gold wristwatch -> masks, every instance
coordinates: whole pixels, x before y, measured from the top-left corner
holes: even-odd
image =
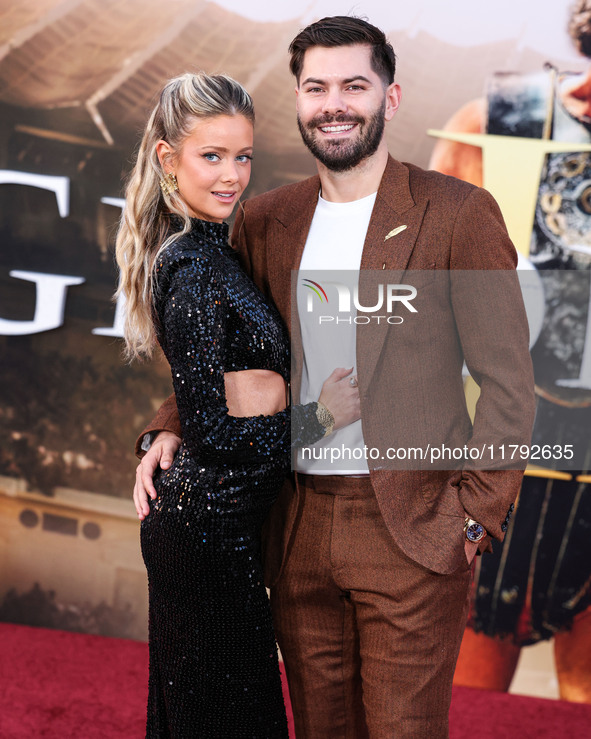
[[[334,417],[330,410],[322,403],[318,401],[317,403],[316,416],[318,421],[325,429],[324,437],[328,436],[332,432],[334,427],[335,421]]]

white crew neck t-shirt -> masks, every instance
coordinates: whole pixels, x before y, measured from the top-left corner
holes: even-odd
[[[325,380],[336,367],[354,368],[352,374],[356,375],[356,337],[355,312],[347,314],[338,311],[338,289],[348,289],[350,293],[357,288],[363,248],[377,192],[358,200],[344,203],[332,202],[319,198],[302,257],[297,278],[297,302],[304,358],[300,396],[300,402],[305,403],[317,400]],[[311,474],[338,474],[359,475],[368,474],[368,463],[360,454],[364,446],[360,420],[315,443],[311,448],[316,458],[311,458],[299,450],[296,465],[297,471]],[[331,463],[331,448],[340,456],[339,461]]]

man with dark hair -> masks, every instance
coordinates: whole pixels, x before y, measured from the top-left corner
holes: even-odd
[[[348,16],[337,16],[325,18],[305,28],[294,39],[289,46],[290,60],[290,69],[299,87],[305,52],[313,46],[332,48],[340,46],[365,45],[371,47],[371,66],[373,70],[380,78],[385,86],[391,85],[394,81],[396,66],[396,57],[392,46],[388,41],[384,32],[362,19]]]
[[[487,548],[487,535],[502,539],[523,472],[507,471],[389,469],[363,461],[330,470],[299,454],[294,479],[288,480],[265,528],[265,565],[277,635],[285,662],[298,737],[446,738],[452,678],[466,615],[471,560],[478,547]],[[288,324],[292,311],[291,269],[301,277],[315,270],[349,270],[362,288],[362,277],[383,270],[504,270],[513,280],[516,255],[495,202],[485,190],[390,158],[383,132],[400,104],[400,87],[394,82],[395,54],[381,31],[365,21],[349,17],[324,18],[300,32],[290,47],[296,86],[298,124],[305,143],[317,160],[318,176],[248,200],[234,225],[234,242],[255,282],[272,298]],[[315,394],[326,363],[355,367],[361,402],[361,421],[331,434],[319,442],[326,452],[343,445],[354,451],[379,446],[384,425],[396,431],[425,416],[442,435],[470,445],[480,443],[485,426],[516,429],[516,437],[527,440],[533,419],[533,385],[524,310],[516,280],[507,301],[485,287],[490,304],[485,309],[471,292],[453,297],[456,305],[433,319],[437,323],[421,353],[407,351],[388,322],[377,327],[348,323],[333,348],[322,344],[324,334],[312,329],[298,277],[298,320],[293,328],[303,351],[291,380],[295,398],[302,403]],[[154,498],[151,476],[157,466],[169,467],[179,440],[170,434],[159,434],[138,470],[134,499],[141,518],[149,514],[146,488]],[[464,357],[483,390],[473,430],[467,415],[461,372]],[[172,400],[167,402],[148,430],[181,433]],[[510,370],[501,372],[495,359],[503,355]],[[495,330],[490,329],[489,310],[495,317]]]
[[[370,63],[372,71],[379,77],[385,90],[394,83],[395,65],[395,55],[391,45],[382,31],[361,19],[337,16],[325,19],[304,29],[292,42],[289,49],[291,55],[290,68],[297,81],[298,88],[301,88],[301,75],[306,52],[310,49],[341,49],[345,56],[353,45],[371,49]],[[324,167],[333,172],[345,172],[373,155],[381,142],[384,134],[386,98],[367,121],[355,121],[364,124],[362,135],[350,145],[340,138],[336,137],[329,141],[327,147],[319,144],[314,134],[319,121],[314,117],[304,124],[299,114],[297,120],[300,133],[305,144],[314,156]],[[334,120],[340,122],[338,116]]]

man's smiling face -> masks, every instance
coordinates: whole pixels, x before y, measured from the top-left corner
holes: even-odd
[[[331,171],[340,172],[350,170],[375,153],[382,141],[385,121],[391,119],[398,107],[399,93],[397,85],[386,86],[371,65],[371,47],[367,45],[350,45],[330,48],[315,46],[305,52],[299,84],[296,89],[298,124],[304,142],[316,159]]]

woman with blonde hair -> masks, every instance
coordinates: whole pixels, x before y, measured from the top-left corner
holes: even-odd
[[[287,408],[286,391],[289,369],[289,342],[279,314],[244,273],[228,243],[227,219],[248,183],[252,159],[254,111],[249,94],[227,75],[185,74],[167,82],[148,122],[127,189],[127,202],[117,240],[117,259],[121,273],[120,291],[127,298],[126,345],[129,358],[149,355],[158,341],[169,361],[182,429],[182,443],[172,467],[160,473],[155,484],[158,494],[141,526],[141,544],[149,580],[150,662],[147,737],[288,737],[269,603],[263,582],[260,554],[260,528],[289,468],[291,444],[309,444],[359,418],[357,390],[344,380],[347,370],[335,370],[324,386],[318,403]]]

